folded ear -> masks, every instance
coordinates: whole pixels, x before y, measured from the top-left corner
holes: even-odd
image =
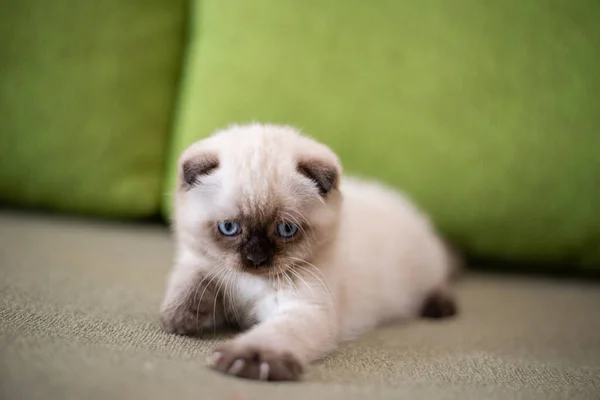
[[[297,171],[315,183],[321,196],[326,196],[332,189],[337,188],[339,179],[339,169],[336,165],[320,160],[313,159],[315,160],[307,160],[299,161],[297,165]]]
[[[189,158],[182,160],[180,167],[180,177],[182,185],[188,189],[198,184],[201,177],[211,174],[215,169],[219,167],[219,161],[216,155],[208,153],[206,154],[197,154]]]

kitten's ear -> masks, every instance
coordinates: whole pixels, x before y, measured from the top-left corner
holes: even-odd
[[[317,186],[320,196],[326,196],[332,189],[337,188],[339,178],[339,169],[337,165],[320,160],[304,160],[297,163],[297,171],[314,182]]]
[[[208,153],[206,154],[194,155],[194,156],[183,160],[180,164],[180,178],[183,186],[188,189],[192,187],[198,183],[200,177],[208,175],[214,171],[215,169],[219,167],[219,161],[217,156],[213,154]]]

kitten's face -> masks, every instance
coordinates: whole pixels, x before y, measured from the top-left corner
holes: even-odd
[[[231,270],[273,276],[293,268],[295,264],[310,262],[314,253],[326,245],[336,231],[338,218],[340,196],[337,189],[340,167],[335,156],[328,148],[298,134],[290,128],[271,126],[254,125],[230,129],[193,145],[182,155],[180,165],[180,184],[177,196],[176,224],[188,233],[185,237],[200,253],[214,261],[214,268],[224,273]]]

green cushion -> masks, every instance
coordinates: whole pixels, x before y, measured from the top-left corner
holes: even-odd
[[[572,267],[599,265],[600,259],[600,2],[589,0],[556,4],[541,0],[390,1],[373,3],[357,0],[321,2],[262,0],[199,0],[194,23],[202,29],[193,37],[166,190],[172,190],[175,173],[175,156],[188,144],[234,122],[263,121],[292,124],[332,146],[339,153],[347,171],[378,178],[401,188],[432,214],[442,231],[475,256],[526,262],[568,262]],[[165,213],[169,213],[171,202],[165,202]]]
[[[4,2],[0,18],[0,201],[11,204],[108,216],[141,217],[159,213],[164,172],[164,159],[182,54],[186,0],[79,1],[75,0],[20,0]]]

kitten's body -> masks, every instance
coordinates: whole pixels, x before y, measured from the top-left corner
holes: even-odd
[[[336,244],[335,265],[337,269],[332,278],[339,280],[339,304],[342,311],[342,330],[344,338],[352,338],[386,321],[409,318],[419,316],[427,297],[446,289],[452,260],[425,216],[404,198],[397,193],[376,183],[347,178],[342,181],[341,190],[344,196],[341,218],[340,235]]]
[[[191,146],[181,157],[179,186],[176,197],[175,229],[177,244],[177,258],[162,309],[163,324],[168,331],[189,334],[199,333],[200,328],[234,321],[247,331],[217,350],[210,362],[218,370],[240,376],[258,379],[296,379],[305,364],[324,356],[342,340],[351,339],[385,322],[422,315],[442,317],[455,313],[448,286],[453,260],[427,219],[408,200],[391,190],[375,183],[341,177],[341,168],[335,155],[326,147],[299,135],[291,128],[261,125],[233,128]],[[273,259],[266,267],[249,268],[237,250],[244,253],[254,238],[248,231],[262,233],[263,226],[267,235],[264,243],[273,242]],[[222,237],[215,233],[215,222],[234,219],[247,229],[238,238]],[[269,236],[274,226],[283,219],[301,227],[296,236],[289,240]]]

